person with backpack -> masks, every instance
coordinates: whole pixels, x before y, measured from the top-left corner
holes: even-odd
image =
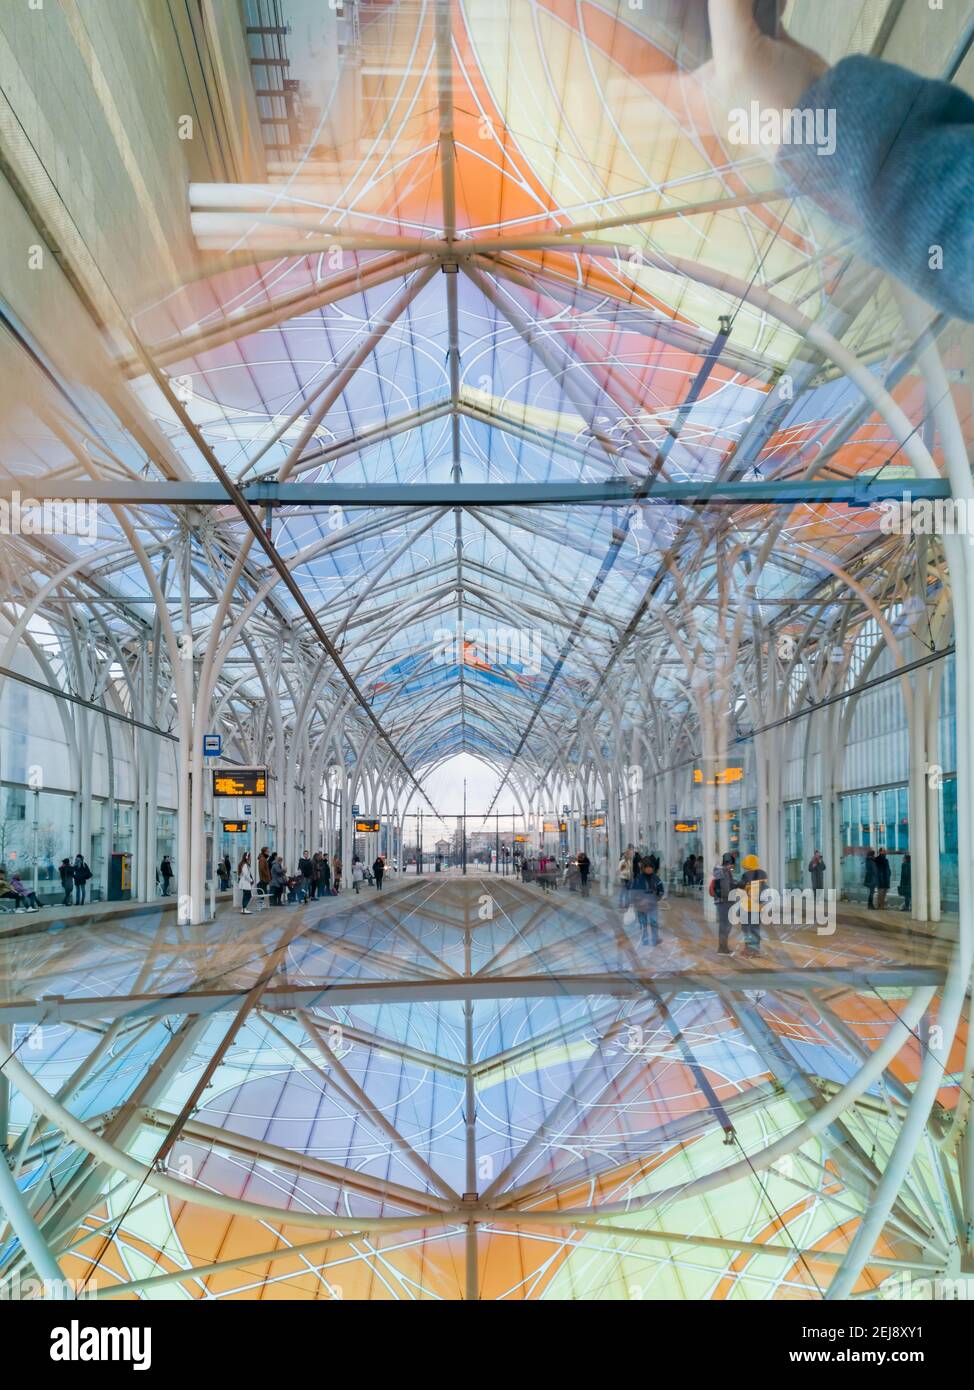
[[[171,881],[174,875],[173,869],[169,855],[164,855],[160,865],[159,873],[162,883],[162,896],[169,896]]]
[[[709,889],[710,895],[715,901],[718,925],[718,955],[732,955],[729,944],[731,924],[732,893],[739,886],[734,877],[734,856],[730,853],[724,853],[721,864],[715,867]]]
[[[660,899],[665,895],[665,886],[648,859],[641,860],[639,871],[633,876],[630,889],[630,900],[641,929],[640,946],[658,946],[661,941],[658,916]],[[650,930],[652,934],[651,941],[649,934]]]
[[[742,863],[743,873],[739,888],[740,920],[745,942],[744,956],[755,957],[761,954],[761,909],[768,886],[768,877],[757,856],[752,854],[744,857]]]
[[[60,862],[59,871],[61,885],[64,895],[63,906],[71,905],[74,888],[74,878],[70,858],[66,857]]]
[[[237,872],[238,886],[241,891],[242,915],[251,915],[250,904],[254,887],[254,877],[249,852],[245,852],[239,862]]]
[[[84,904],[87,890],[87,883],[93,875],[83,856],[79,851],[72,867],[75,895],[75,905]]]

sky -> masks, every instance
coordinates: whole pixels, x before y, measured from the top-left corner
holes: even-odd
[[[492,767],[472,755],[464,753],[452,757],[433,772],[421,780],[433,804],[441,814],[456,816],[463,810],[464,778],[467,783],[468,831],[481,829],[481,821],[474,818],[483,814],[491,803],[503,770]],[[431,849],[435,840],[443,837],[443,827],[428,815],[429,808],[417,795],[408,809],[412,811],[422,808],[424,812],[423,840],[424,848]],[[493,809],[504,817],[516,809],[516,801],[506,785]],[[456,827],[456,820],[450,817],[447,828],[451,833]]]

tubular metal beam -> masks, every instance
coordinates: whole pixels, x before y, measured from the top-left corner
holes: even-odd
[[[663,994],[764,990],[851,989],[862,992],[885,989],[941,987],[947,974],[943,968],[902,966],[862,970],[840,967],[824,969],[745,969],[716,976],[698,972],[675,973],[662,979],[651,973],[597,973],[556,978],[549,974],[464,978],[350,981],[345,979],[311,985],[267,988],[263,996],[265,1007],[277,1011],[326,1006],[521,998],[597,996],[642,998],[653,992]],[[0,1002],[0,1023],[68,1023],[130,1015],[141,1018],[207,1014],[237,1008],[248,989],[203,989],[180,994],[135,994],[110,997],[57,997]]]
[[[933,500],[951,497],[949,480],[883,477],[877,480],[800,480],[653,482],[651,492],[643,494],[637,481],[610,480],[597,483],[439,483],[427,484],[322,482],[318,483],[253,483],[239,490],[248,505],[370,508],[398,506],[435,507],[516,507],[552,505],[627,506],[635,501],[690,506],[727,505],[844,505],[866,509],[886,500]],[[151,481],[135,478],[123,482],[80,479],[46,481],[27,477],[0,482],[0,499],[17,499],[25,512],[31,502],[72,501],[203,507],[235,505],[234,493],[219,482]]]

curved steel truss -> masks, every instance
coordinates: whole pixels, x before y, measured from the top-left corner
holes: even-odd
[[[966,1128],[974,1065],[965,1020],[974,936],[970,853],[960,851],[958,941],[908,958],[851,927],[836,945],[784,932],[766,973],[715,973],[689,908],[664,967],[649,974],[603,906],[554,907],[534,890],[498,878],[400,884],[389,901],[279,921],[264,913],[231,941],[210,912],[205,734],[220,733],[228,761],[271,769],[270,825],[288,863],[311,843],[350,844],[355,804],[398,826],[419,809],[440,825],[429,778],[461,752],[497,774],[484,822],[509,797],[526,826],[603,807],[602,889],[627,838],[678,855],[672,815],[690,772],[751,760],[763,856],[782,861],[782,767],[798,755],[817,780],[829,846],[857,708],[878,684],[903,701],[909,744],[916,918],[939,921],[939,830],[927,779],[938,766],[945,662],[969,704],[973,561],[960,540],[882,531],[879,500],[907,491],[971,498],[968,336],[863,266],[851,245],[708,130],[700,87],[673,63],[674,46],[625,5],[529,0],[348,4],[334,88],[294,143],[294,114],[267,75],[286,27],[287,1],[251,0],[249,44],[258,100],[282,102],[248,178],[189,182],[190,263],[130,304],[46,209],[49,175],[28,147],[4,151],[24,211],[61,268],[72,307],[56,345],[4,304],[0,334],[8,412],[2,497],[99,499],[97,536],[19,532],[0,551],[3,690],[54,691],[84,837],[98,759],[131,763],[143,837],[136,858],[138,896],[151,900],[158,776],[172,772],[178,813],[177,912],[3,946],[3,1128],[14,1184],[2,1169],[0,1271],[71,1270],[109,1296],[140,1290],[251,1297],[277,1284],[310,1297],[838,1297],[969,1267],[974,1153]],[[727,791],[703,778],[701,832],[707,862],[727,848]],[[970,734],[957,727],[958,839],[972,844]]]

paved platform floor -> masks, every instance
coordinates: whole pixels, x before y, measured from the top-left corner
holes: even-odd
[[[700,976],[710,982],[741,973],[767,980],[816,974],[844,985],[874,977],[895,987],[941,981],[954,944],[927,931],[891,930],[885,922],[841,913],[832,934],[807,925],[764,928],[761,957],[745,958],[740,930],[732,932],[732,956],[717,955],[716,924],[706,921],[699,899],[665,898],[660,909],[661,946],[641,947],[638,926],[626,924],[623,910],[599,896],[552,892],[503,876],[434,877],[398,876],[384,888],[243,914],[227,897],[210,923],[180,927],[171,903],[115,905],[128,911],[96,912],[54,931],[36,915],[24,920],[25,934],[0,938],[0,1021],[24,1022],[45,1012],[39,1001],[54,996],[65,1001],[63,1019],[73,1018],[71,998],[87,1000],[82,1011],[101,1019],[130,1011],[189,1012],[206,996],[206,1011],[227,1007],[253,984],[276,951],[301,952],[303,989],[374,999],[463,998],[487,991],[497,998],[518,978],[516,993],[625,993],[632,979]],[[472,984],[461,979],[454,962],[457,931],[467,931],[485,959]]]

